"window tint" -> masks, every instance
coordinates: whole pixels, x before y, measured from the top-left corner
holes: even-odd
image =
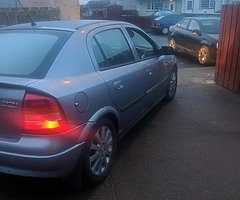
[[[200,27],[197,21],[195,20],[191,20],[190,25],[189,23],[189,28],[187,28],[191,31],[195,30],[199,30],[200,32]]]
[[[179,21],[178,27],[182,29],[187,29],[188,24],[190,20],[189,19],[186,19],[182,20],[180,23]]]
[[[133,62],[134,61],[134,57],[132,52],[121,30],[119,29],[111,29],[113,30],[109,30],[101,32],[95,35],[94,40],[92,43],[92,47],[97,61],[100,69],[105,69],[114,67],[122,65]]]
[[[203,32],[207,33],[208,34],[219,34],[220,28],[220,19],[209,19],[207,20],[201,20],[202,28]]]
[[[138,55],[141,60],[144,60],[150,58],[155,57],[155,50],[157,47],[151,39],[147,37],[144,33],[139,30],[130,28],[127,28],[128,33],[131,38],[132,41],[136,49]]]
[[[59,52],[68,39],[72,33],[71,32],[43,30],[34,30],[36,31],[28,30],[13,30],[9,31],[0,31],[0,69],[0,76],[21,77],[31,78],[35,78],[39,79],[44,77],[48,71]]]

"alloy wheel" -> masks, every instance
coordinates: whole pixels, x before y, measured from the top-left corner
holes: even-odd
[[[169,82],[168,96],[170,97],[174,96],[177,88],[177,75],[175,71],[174,71],[171,76],[170,83]]]
[[[198,59],[200,64],[205,64],[209,61],[208,60],[209,55],[208,57],[209,53],[207,47],[201,47],[199,50],[198,55]]]
[[[104,173],[107,169],[109,165],[112,158],[113,142],[113,136],[111,131],[109,127],[105,126],[103,126],[99,128],[94,137],[93,141],[91,145],[90,152],[90,166],[91,172],[95,175],[100,175]]]
[[[174,39],[172,39],[174,38],[170,39],[169,44],[169,46],[173,48],[175,52],[176,50],[176,43]]]
[[[165,35],[169,34],[168,33],[168,29],[169,28],[165,27],[162,29],[162,33]]]

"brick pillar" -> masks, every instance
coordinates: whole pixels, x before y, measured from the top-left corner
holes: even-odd
[[[60,12],[61,18],[62,20],[79,19],[80,19],[80,11],[79,0],[22,0],[22,5],[23,3],[24,7],[56,7],[60,8]]]

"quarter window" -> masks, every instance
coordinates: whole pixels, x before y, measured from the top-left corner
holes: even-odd
[[[121,30],[119,29],[111,29],[113,30],[109,30],[101,32],[95,35],[95,36],[92,42],[92,46],[94,54],[100,69],[104,70],[105,69],[121,66],[125,64],[131,63],[135,61],[133,54]]]

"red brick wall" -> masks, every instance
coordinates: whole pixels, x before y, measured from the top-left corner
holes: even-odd
[[[60,8],[60,13],[61,19],[65,20],[70,19],[80,19],[80,11],[79,0],[23,0],[21,1],[25,8],[26,7],[56,7]]]

